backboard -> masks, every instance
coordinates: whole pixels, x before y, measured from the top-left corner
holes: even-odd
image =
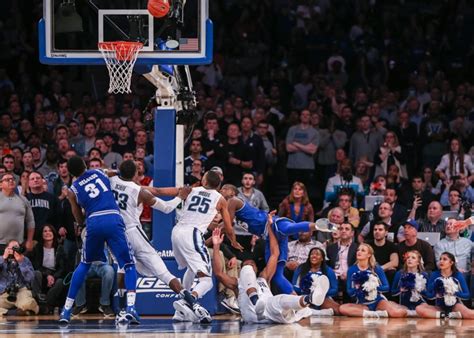
[[[169,0],[171,5],[170,15],[159,19],[150,15],[147,9],[147,0],[43,0],[43,16],[38,25],[39,31],[40,61],[45,64],[68,65],[104,65],[104,60],[97,46],[99,42],[116,41],[141,41],[144,46],[135,63],[145,65],[162,64],[185,65],[207,64],[212,62],[213,38],[212,24],[208,14],[208,0]],[[181,19],[184,24],[180,24]]]

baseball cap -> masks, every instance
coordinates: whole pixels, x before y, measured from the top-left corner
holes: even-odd
[[[413,227],[418,231],[419,229],[419,224],[415,221],[417,220],[411,219],[406,219],[408,220],[404,223],[404,227],[405,225],[409,225]]]
[[[212,171],[219,173],[221,175],[223,175],[223,171],[220,167],[216,166],[213,167],[209,170]]]

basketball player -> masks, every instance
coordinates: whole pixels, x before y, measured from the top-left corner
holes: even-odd
[[[209,313],[196,302],[196,298],[186,289],[183,288],[179,280],[170,273],[163,261],[149,241],[140,224],[140,217],[144,204],[165,213],[169,213],[175,209],[188,195],[191,189],[180,189],[177,197],[169,201],[164,201],[155,197],[148,191],[137,184],[133,180],[137,170],[134,160],[128,160],[121,163],[120,168],[120,176],[116,176],[110,177],[111,187],[118,205],[125,224],[127,238],[133,251],[136,262],[136,269],[142,276],[151,277],[157,277],[167,285],[183,299],[188,307],[188,318],[195,314],[198,320],[210,317]],[[119,288],[123,287],[121,275],[124,274],[119,272]],[[117,322],[125,314],[121,312],[117,317]],[[124,294],[124,290],[119,290],[119,294]]]
[[[67,164],[69,172],[76,178],[68,191],[68,196],[74,217],[79,225],[84,223],[84,215],[81,208],[85,209],[86,234],[84,242],[81,261],[74,272],[66,301],[60,316],[60,323],[65,324],[70,323],[71,311],[76,295],[84,280],[92,262],[102,260],[104,255],[104,242],[108,245],[116,259],[120,268],[125,270],[125,283],[127,291],[127,302],[125,320],[138,324],[140,319],[134,307],[136,295],[135,291],[137,278],[135,265],[125,233],[125,226],[111,188],[109,179],[103,172],[94,169],[86,171],[86,165],[82,158],[75,156],[69,159]]]
[[[266,323],[271,322],[285,324],[294,323],[313,314],[308,307],[311,303],[316,306],[320,306],[324,301],[327,292],[329,288],[329,281],[327,277],[322,275],[316,277],[310,294],[304,296],[288,295],[284,294],[273,296],[269,285],[276,270],[279,254],[279,245],[271,226],[271,214],[269,214],[268,231],[268,236],[271,253],[266,266],[261,272],[258,278],[256,277],[257,269],[254,261],[250,260],[244,260],[239,279],[231,277],[222,272],[221,263],[219,257],[220,244],[224,241],[219,227],[215,229],[212,234],[213,252],[213,258],[212,262],[215,275],[226,287],[232,289],[238,296],[238,301],[243,321],[247,323]]]
[[[221,183],[220,178],[216,172],[212,171],[207,171],[202,178],[202,186],[193,188],[187,199],[180,219],[172,231],[172,245],[174,254],[180,270],[186,268],[183,278],[183,285],[186,289],[190,289],[196,276],[199,280],[191,292],[196,299],[202,298],[212,287],[212,268],[208,252],[204,242],[203,235],[218,212],[221,213],[224,223],[224,229],[233,247],[239,250],[243,249],[236,240],[230,217],[227,208],[227,202],[216,189],[218,189]],[[186,309],[186,304],[180,300],[173,303],[175,310],[179,313],[185,313]],[[212,321],[209,315],[207,322]],[[201,323],[206,322],[206,320],[201,320]]]
[[[280,254],[275,274],[273,281],[282,293],[289,294],[294,292],[292,284],[286,278],[283,273],[288,257],[288,236],[294,234],[301,232],[316,231],[331,232],[332,230],[319,228],[316,223],[308,222],[302,222],[296,223],[290,219],[282,217],[274,216],[265,211],[257,209],[241,199],[236,197],[238,192],[237,188],[230,184],[226,184],[221,188],[221,193],[228,201],[228,209],[231,219],[235,218],[240,221],[245,222],[248,226],[248,232],[258,236],[265,236],[268,221],[272,224],[272,228],[277,238],[279,244]],[[265,255],[268,261],[270,254],[270,247],[268,239],[266,242]]]

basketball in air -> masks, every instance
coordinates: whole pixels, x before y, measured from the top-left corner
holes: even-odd
[[[167,15],[170,9],[170,7],[169,0],[149,0],[148,3],[147,8],[151,15],[157,18],[161,18]]]

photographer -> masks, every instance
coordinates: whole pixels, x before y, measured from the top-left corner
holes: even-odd
[[[39,307],[32,295],[32,292],[27,288],[34,277],[33,267],[29,259],[22,254],[23,248],[20,247],[18,241],[14,240],[10,240],[2,257],[0,257],[0,314],[6,314],[8,310],[15,307],[19,310],[25,312],[31,311],[38,315]]]

